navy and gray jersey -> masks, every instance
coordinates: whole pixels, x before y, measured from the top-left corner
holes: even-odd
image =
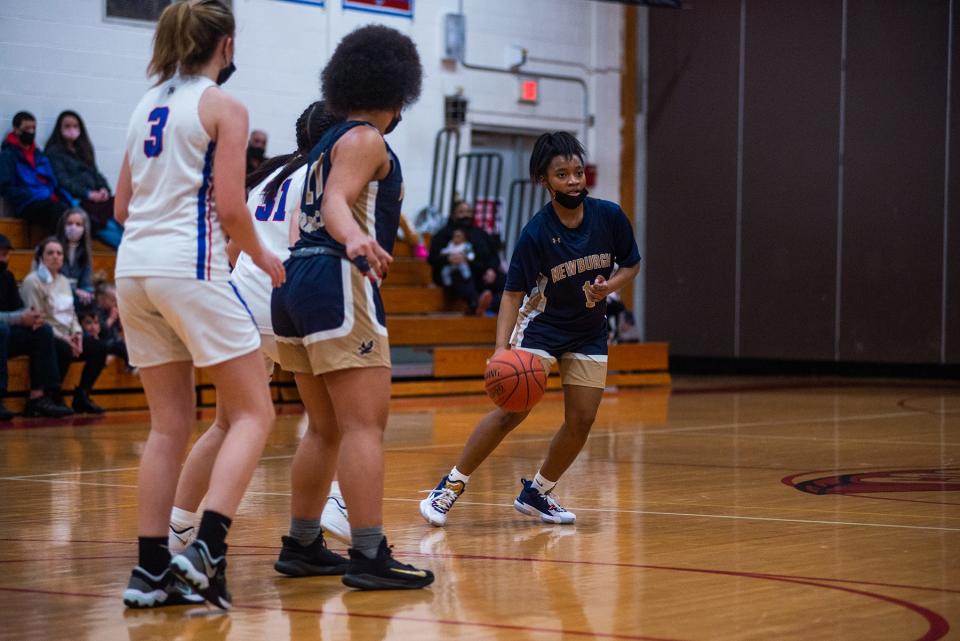
[[[309,155],[307,175],[301,201],[301,211],[299,223],[301,235],[296,247],[320,246],[342,252],[345,248],[327,232],[321,214],[324,187],[332,167],[330,153],[338,140],[350,130],[358,126],[374,126],[364,121],[347,121],[330,127]],[[399,160],[388,144],[384,141],[391,165],[390,171],[384,179],[370,181],[361,192],[351,209],[355,220],[364,232],[375,237],[377,241],[388,253],[392,253],[399,224],[403,194],[403,179]]]
[[[512,256],[504,290],[525,294],[510,343],[515,346],[539,349],[555,354],[572,351],[586,342],[603,346],[605,352],[607,327],[605,300],[591,305],[585,290],[599,274],[609,279],[615,264],[627,268],[638,263],[640,258],[631,223],[617,203],[587,197],[584,202],[584,213],[582,223],[575,230],[564,226],[556,214],[551,203],[547,203],[523,228]]]

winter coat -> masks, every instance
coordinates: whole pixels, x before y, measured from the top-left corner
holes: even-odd
[[[54,144],[48,146],[44,151],[49,159],[61,187],[67,191],[75,198],[79,200],[86,200],[89,192],[104,188],[110,191],[109,185],[105,177],[100,173],[95,165],[87,164],[79,155],[62,145]]]
[[[487,269],[499,270],[500,266],[500,260],[495,248],[495,240],[484,231],[476,227],[471,226],[463,228],[467,237],[467,241],[471,244],[476,255],[475,259],[469,263],[475,280],[479,280]],[[446,226],[440,229],[431,239],[428,261],[432,268],[434,282],[438,285],[442,284],[441,271],[444,265],[448,264],[448,258],[442,251],[450,241],[454,231],[457,227],[449,220]]]
[[[38,148],[33,147],[32,163],[28,154],[11,133],[0,146],[0,195],[11,203],[18,215],[30,204],[36,201],[53,199],[62,200],[69,204],[74,203],[69,195],[60,187],[49,159]]]

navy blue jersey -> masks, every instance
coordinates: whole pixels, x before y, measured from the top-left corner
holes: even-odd
[[[321,210],[324,187],[332,167],[330,153],[339,139],[350,130],[358,126],[373,126],[363,121],[347,121],[330,127],[310,153],[307,174],[301,201],[300,229],[301,237],[295,247],[321,246],[341,251],[345,248],[327,232],[322,221]],[[403,194],[403,179],[399,161],[389,145],[384,141],[391,165],[390,171],[384,179],[371,181],[361,192],[351,209],[355,220],[363,231],[375,237],[377,241],[387,252],[392,253],[399,224]]]
[[[606,333],[605,300],[589,306],[585,289],[599,274],[609,279],[615,263],[621,267],[629,267],[638,263],[640,258],[631,223],[617,203],[587,197],[584,202],[583,220],[577,228],[571,229],[563,225],[550,203],[544,206],[522,230],[510,261],[505,290],[524,293],[525,297],[511,343],[525,346],[532,340],[537,346],[561,345]]]

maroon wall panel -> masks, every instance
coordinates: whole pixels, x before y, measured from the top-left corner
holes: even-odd
[[[838,179],[842,6],[839,2],[798,3],[791,0],[772,0],[747,3],[744,78],[743,187],[740,357],[832,360],[834,356]]]
[[[647,246],[643,272],[646,279],[646,339],[670,341],[673,355],[733,356],[736,182],[739,39],[739,0],[718,0],[697,3],[695,9],[679,11],[651,10],[649,53]]]
[[[939,363],[941,328],[943,214],[948,2],[941,0],[884,1],[850,0],[848,6],[848,46],[841,298],[840,359],[844,361]]]
[[[952,63],[950,153],[948,227],[948,247],[946,259],[947,271],[947,294],[945,340],[946,363],[960,364],[960,44],[957,39],[960,35],[960,3],[955,2],[954,8]]]

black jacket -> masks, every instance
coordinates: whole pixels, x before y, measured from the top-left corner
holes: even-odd
[[[68,191],[75,198],[79,200],[86,200],[89,192],[105,188],[110,191],[109,185],[106,179],[95,166],[88,164],[75,153],[63,146],[50,144],[44,151],[51,163],[60,186]]]
[[[487,269],[500,270],[500,259],[496,250],[496,242],[487,232],[475,227],[471,227],[464,230],[476,256],[474,261],[470,263],[471,271],[475,280],[479,280]],[[433,279],[436,284],[441,285],[441,268],[448,263],[447,256],[441,253],[450,241],[456,227],[450,221],[431,238],[428,260],[432,268]]]

